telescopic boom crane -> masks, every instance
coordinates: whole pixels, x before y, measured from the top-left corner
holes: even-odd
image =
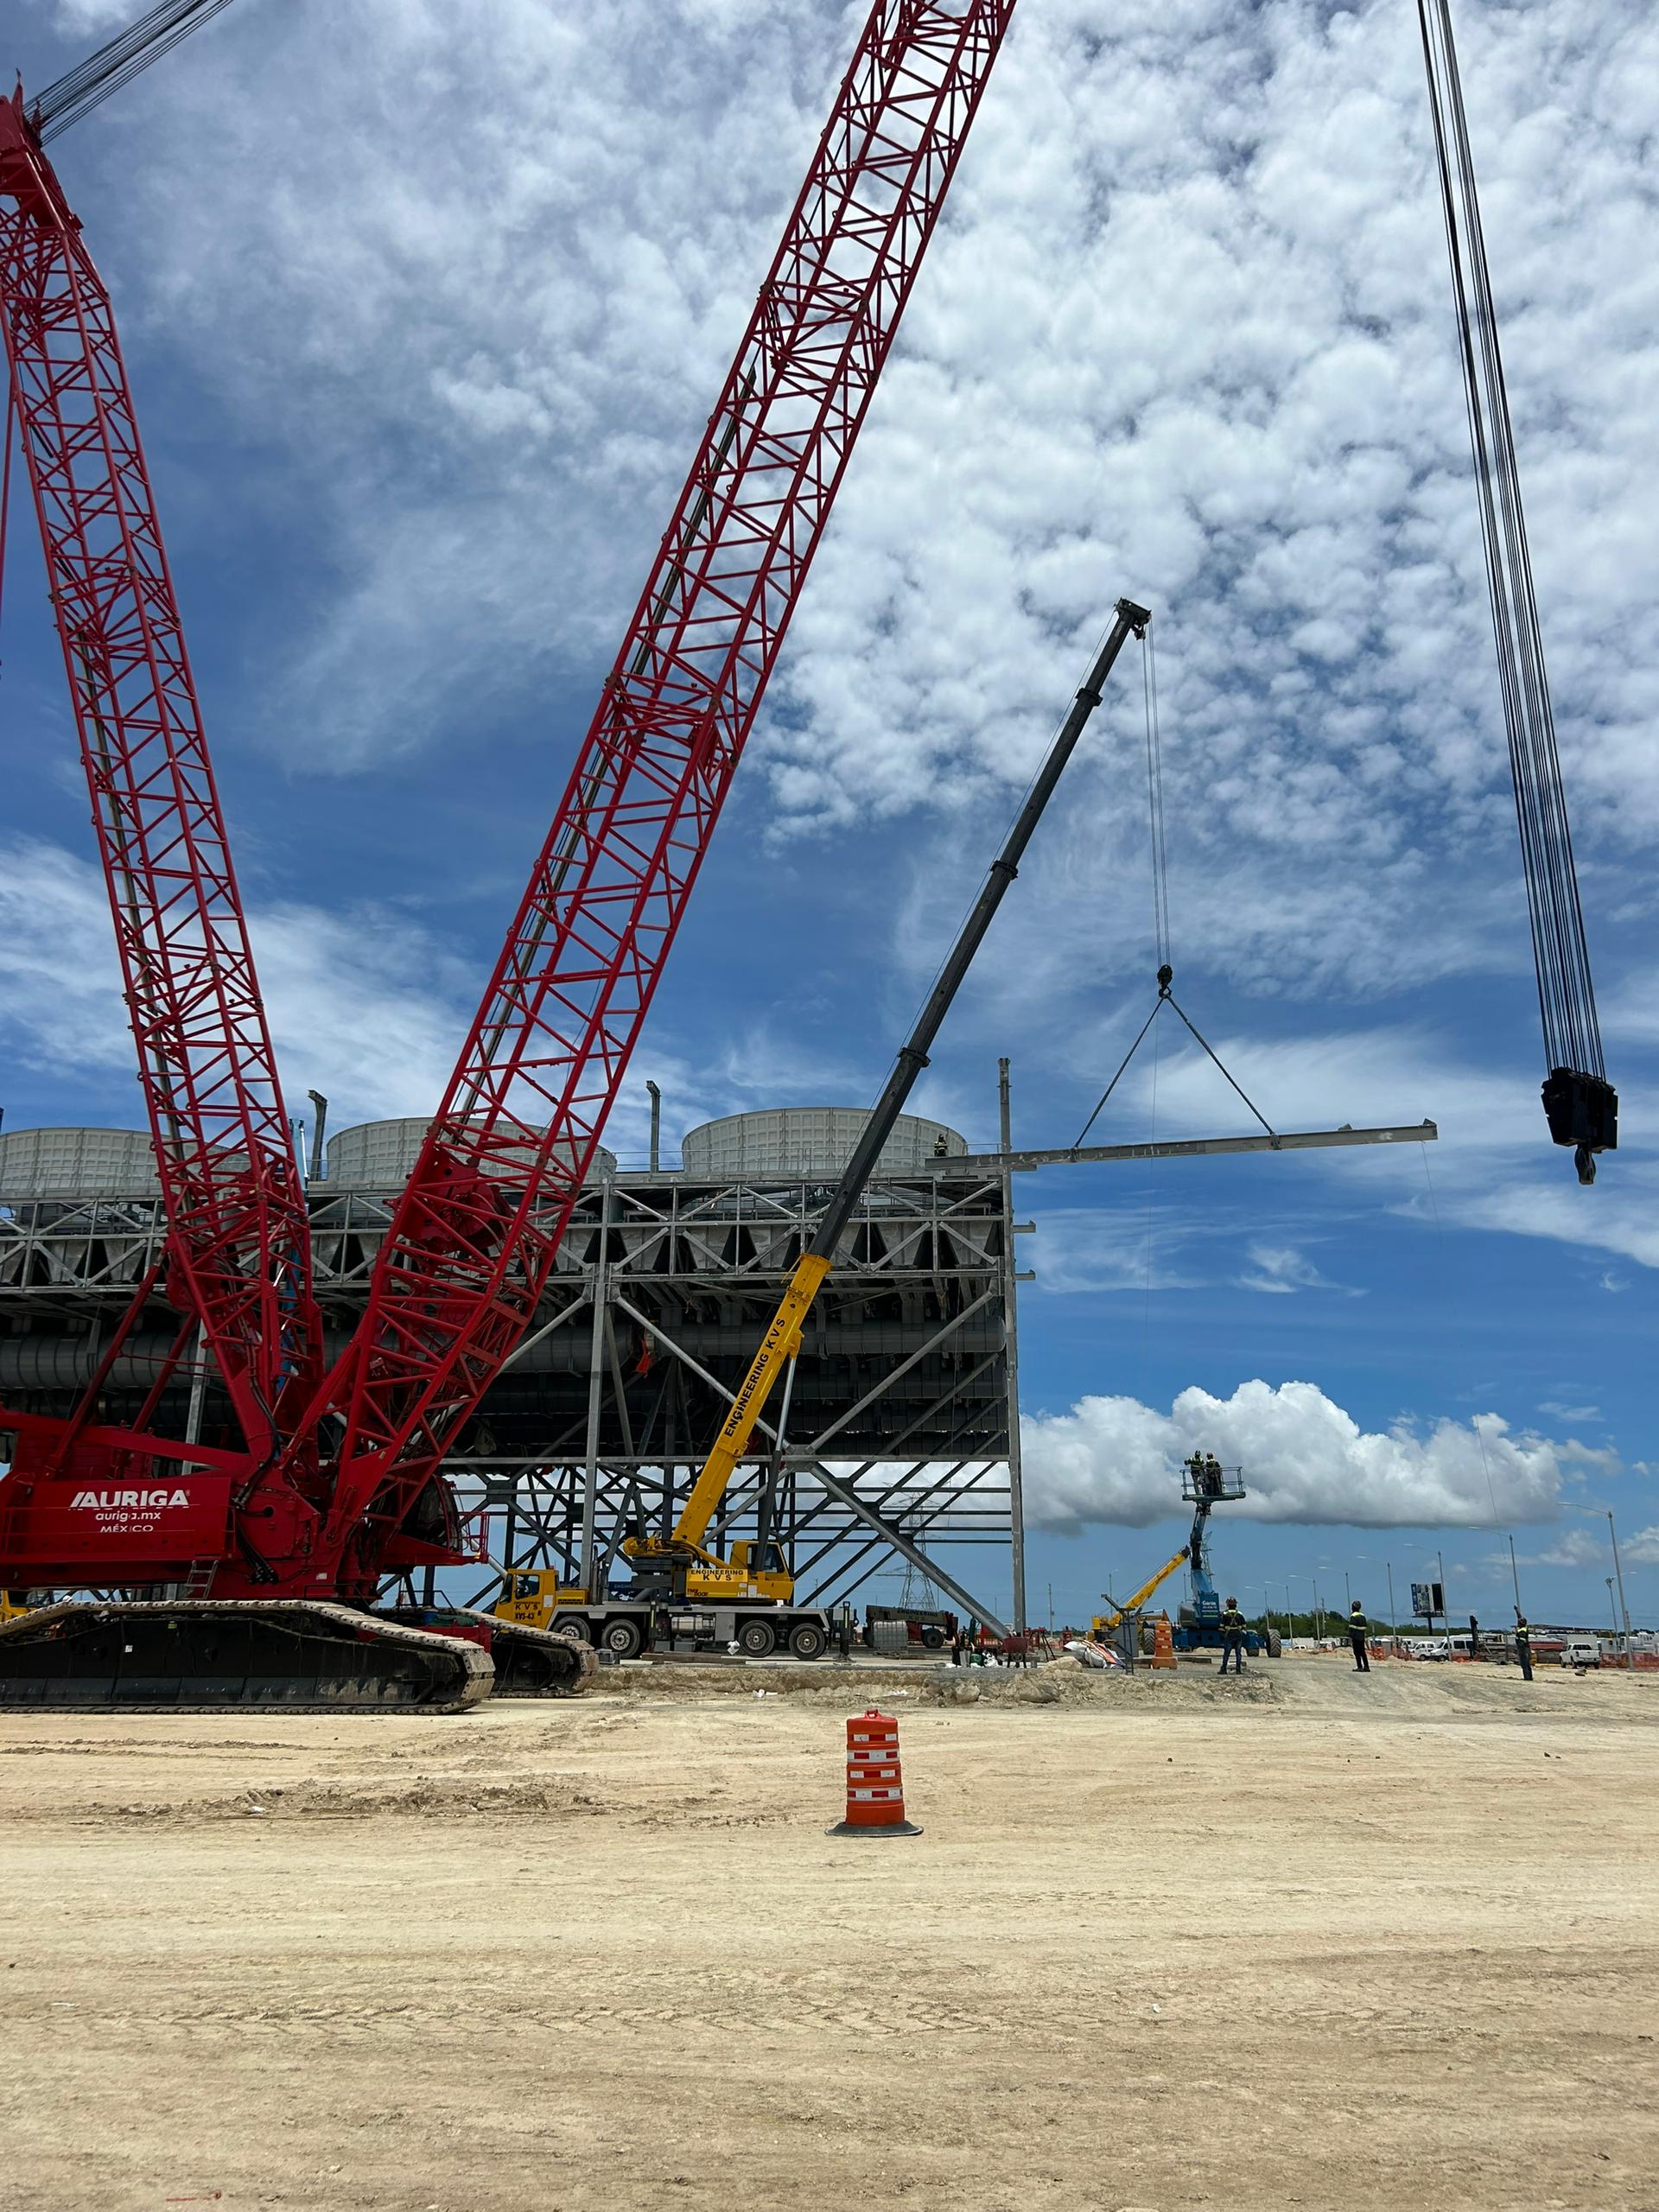
[[[832,1269],[836,1248],[929,1055],[938,1033],[971,965],[1063,772],[1102,696],[1102,690],[1128,638],[1143,636],[1151,614],[1125,598],[1116,604],[1115,620],[1020,809],[1018,817],[944,963],[911,1034],[900,1048],[886,1086],[794,1271],[724,1424],[668,1538],[629,1537],[622,1548],[639,1571],[654,1567],[690,1583],[694,1594],[711,1595],[722,1586],[753,1585],[766,1595],[786,1601],[793,1583],[781,1564],[751,1555],[749,1546],[738,1546],[728,1562],[705,1550],[702,1540],[738,1465],[747,1457],[772,1388],[800,1352],[802,1326],[821,1286]]]

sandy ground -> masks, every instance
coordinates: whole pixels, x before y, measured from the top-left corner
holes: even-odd
[[[383,2209],[794,2208],[906,2203],[974,2212],[1122,2207],[1659,2208],[1658,1678],[1519,1681],[1510,1669],[1381,1666],[1368,1681],[1309,1657],[1224,1686],[1197,1672],[1114,1683],[1056,1669],[953,1703],[913,1672],[837,1682],[827,1670],[626,1670],[580,1705],[496,1705],[451,1720],[83,1716],[0,1719],[0,1838],[5,1879],[0,2204],[23,2207],[277,2206]],[[902,1719],[907,1794],[922,1839],[873,1845],[825,1837],[840,1808],[842,1720],[874,1687]]]

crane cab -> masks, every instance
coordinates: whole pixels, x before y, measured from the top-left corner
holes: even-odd
[[[793,1599],[795,1585],[779,1545],[772,1541],[763,1544],[741,1540],[734,1541],[724,1561],[702,1554],[687,1567],[685,1584],[687,1599],[703,1601],[739,1599],[787,1605]]]
[[[493,1610],[498,1618],[523,1625],[547,1628],[561,1605],[586,1604],[588,1593],[582,1587],[560,1585],[556,1571],[539,1569],[507,1570],[503,1578],[501,1595]]]

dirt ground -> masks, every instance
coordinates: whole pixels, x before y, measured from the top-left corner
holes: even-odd
[[[458,1719],[87,1715],[0,1719],[0,1840],[5,1885],[0,2205],[88,2211],[194,2202],[427,2212],[926,2205],[958,2212],[1362,2205],[1366,2212],[1659,2207],[1659,1677],[1517,1680],[1511,1669],[1380,1665],[1368,1681],[1309,1656],[1223,1685],[1201,1670],[1115,1682],[1064,1667],[950,1692],[918,1670],[623,1669],[580,1704],[488,1706]],[[837,1840],[843,1717],[876,1694],[899,1716],[913,1841]]]

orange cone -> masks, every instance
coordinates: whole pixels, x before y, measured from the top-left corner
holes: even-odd
[[[845,1819],[825,1831],[831,1835],[901,1836],[918,1835],[923,1830],[906,1819],[896,1719],[873,1709],[847,1721],[847,1790]]]
[[[1174,1669],[1177,1664],[1173,1647],[1171,1624],[1166,1613],[1155,1618],[1153,1623],[1154,1638],[1154,1649],[1151,1664],[1154,1669]]]

